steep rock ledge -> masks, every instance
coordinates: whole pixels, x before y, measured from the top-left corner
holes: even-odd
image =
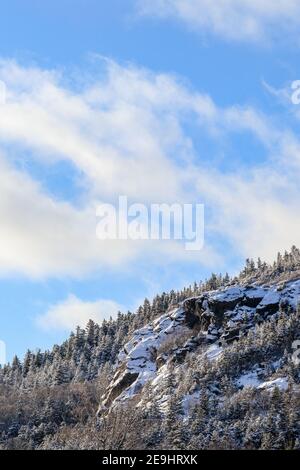
[[[256,324],[266,320],[270,316],[275,314],[282,308],[287,309],[296,309],[300,298],[300,279],[288,283],[269,286],[248,285],[244,286],[237,285],[215,291],[207,292],[200,296],[187,299],[178,306],[167,312],[149,324],[135,332],[130,340],[119,354],[114,377],[100,404],[98,415],[104,413],[113,405],[135,395],[142,389],[145,383],[155,380],[161,367],[168,361],[183,362],[187,354],[202,345],[213,345],[220,354],[219,346],[237,340]],[[182,346],[174,347],[158,355],[158,351],[163,347],[164,343],[176,335],[189,336]]]

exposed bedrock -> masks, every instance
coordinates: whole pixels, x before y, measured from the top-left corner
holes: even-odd
[[[241,286],[237,285],[210,292],[205,293],[197,297],[187,299],[178,306],[171,309],[152,322],[135,332],[130,340],[119,354],[116,366],[116,372],[108,389],[103,397],[99,410],[100,414],[108,409],[115,403],[133,396],[140,391],[147,382],[155,380],[159,374],[159,370],[168,362],[183,363],[188,353],[197,351],[199,346],[216,344],[218,348],[237,340],[258,323],[265,320],[277,312],[284,306],[285,309],[295,309],[300,299],[300,280],[290,282],[283,286]],[[179,337],[183,342],[175,342]]]

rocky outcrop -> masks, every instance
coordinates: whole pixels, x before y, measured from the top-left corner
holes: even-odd
[[[300,299],[300,279],[283,285],[262,286],[250,285],[243,286],[237,285],[211,292],[207,292],[200,296],[187,299],[178,306],[173,308],[146,326],[136,331],[119,355],[116,367],[116,372],[110,385],[102,400],[99,410],[100,415],[114,404],[133,396],[139,392],[148,381],[156,381],[160,376],[160,372],[168,361],[176,363],[183,363],[188,353],[195,351],[202,346],[207,346],[207,359],[216,359],[222,352],[222,348],[225,344],[237,340],[258,322],[277,313],[282,306],[286,309],[295,309]],[[169,350],[162,351],[164,344],[176,335],[184,337],[191,336],[180,346],[170,346]]]
[[[114,381],[108,389],[106,396],[101,405],[97,414],[101,414],[101,411],[107,410],[112,403],[122,392],[133,384],[139,376],[139,372],[130,372],[127,368],[122,374],[118,371],[114,378]]]
[[[184,345],[183,347],[173,350],[172,353],[171,358],[172,362],[179,363],[183,362],[187,354],[191,352],[196,350],[200,345],[205,343],[206,341],[206,336],[204,335],[197,335],[199,336],[194,336],[189,339]]]

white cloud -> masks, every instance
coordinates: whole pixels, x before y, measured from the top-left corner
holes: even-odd
[[[31,277],[38,278],[50,275],[58,276],[69,275],[75,277],[79,276],[97,267],[118,264],[128,260],[135,253],[136,247],[132,244],[119,241],[115,243],[107,241],[100,244],[96,237],[95,231],[96,223],[95,212],[92,207],[80,210],[77,209],[67,202],[59,202],[43,192],[41,186],[24,173],[11,168],[0,156],[0,218],[1,222],[0,245],[0,273],[23,273]]]
[[[207,220],[206,236],[209,240],[204,251],[197,254],[199,262],[212,266],[220,262],[220,254],[210,243],[210,235],[227,238],[236,251],[246,256],[257,253],[269,256],[293,243],[300,244],[298,225],[300,196],[297,182],[300,175],[299,140],[290,130],[277,127],[268,116],[251,107],[233,106],[225,109],[217,107],[211,98],[192,89],[176,77],[165,74],[157,74],[130,65],[122,66],[108,60],[99,78],[89,77],[88,83],[74,91],[70,78],[58,72],[20,66],[11,61],[1,61],[0,66],[0,77],[7,85],[7,103],[0,107],[0,144],[4,148],[0,160],[0,213],[2,229],[0,235],[0,269],[3,274],[14,272],[36,277],[72,275],[77,276],[110,266],[121,268],[141,259],[145,262],[165,265],[172,261],[184,262],[195,261],[195,254],[188,253],[176,243],[114,241],[103,244],[96,239],[95,204],[97,200],[113,201],[122,193],[139,202],[207,202],[212,219]],[[188,128],[191,121],[218,143],[221,151],[223,140],[231,137],[232,133],[250,132],[265,148],[263,165],[248,165],[247,172],[237,171],[225,174],[208,164],[209,158],[202,161],[195,149]],[[11,159],[16,153],[21,161],[25,152],[42,165],[51,165],[53,161],[66,160],[81,174],[85,194],[80,208],[68,202],[59,201],[27,172],[16,169]]]
[[[102,323],[103,320],[111,317],[115,318],[118,312],[122,310],[122,306],[111,300],[98,300],[94,302],[86,302],[81,300],[74,295],[70,295],[65,301],[56,304],[50,307],[46,313],[37,318],[37,325],[44,330],[72,330],[74,331],[77,326],[84,328],[90,319],[98,323]]]
[[[57,78],[58,74],[18,67],[15,63],[3,62],[0,75],[7,85],[8,91],[7,103],[0,113],[0,139],[5,142],[15,141],[36,151],[36,157],[45,161],[52,159],[66,159],[80,169],[96,195],[114,196],[120,194],[148,199],[174,200],[181,193],[180,178],[168,156],[177,145],[185,146],[184,137],[173,116],[173,108],[177,109],[183,106],[180,100],[186,98],[179,93],[179,101],[176,95],[178,88],[176,82],[167,76],[157,76],[145,71],[129,67],[121,67],[112,62],[107,62],[106,77],[80,92],[75,93],[63,87]],[[156,174],[155,178],[149,179],[148,174]],[[160,172],[155,171],[159,165]]]
[[[210,33],[219,36],[228,40],[258,42],[269,41],[275,39],[283,40],[289,37],[299,40],[300,10],[300,5],[298,0],[217,0],[137,0],[139,12],[144,15],[175,18],[182,21],[193,29],[202,33]]]
[[[283,252],[294,244],[300,246],[300,229],[299,208],[300,204],[299,171],[293,176],[289,176],[284,168],[273,168],[269,166],[264,168],[251,170],[249,173],[224,175],[220,172],[213,172],[199,175],[198,184],[199,191],[204,190],[206,199],[214,208],[211,230],[216,232],[225,240],[230,240],[230,244],[235,253],[247,257],[261,257],[270,262],[274,261],[277,251]]]
[[[188,178],[180,169],[180,165],[187,165],[193,153],[191,143],[185,134],[179,119],[180,112],[195,113],[204,120],[212,120],[216,109],[210,98],[204,95],[193,96],[176,78],[130,66],[122,67],[114,62],[105,60],[101,79],[97,80],[93,76],[90,83],[75,92],[65,85],[69,77],[62,76],[59,72],[20,66],[13,61],[0,61],[0,76],[7,86],[7,101],[0,109],[0,139],[3,149],[0,161],[3,183],[0,188],[0,214],[3,227],[0,250],[0,273],[20,272],[33,277],[62,276],[66,275],[81,276],[88,272],[108,266],[123,268],[132,260],[142,256],[160,263],[163,255],[166,262],[184,257],[183,249],[174,243],[139,243],[128,241],[99,242],[95,236],[96,225],[95,210],[96,201],[113,201],[122,193],[140,202],[168,202],[190,200],[191,191],[186,191],[185,183]],[[85,193],[83,200],[85,204],[80,209],[67,202],[58,201],[25,171],[16,170],[10,161],[12,157],[22,161],[23,156],[37,159],[40,164],[48,166],[60,160],[68,161],[79,172]],[[200,256],[203,263],[210,263],[213,258],[209,247]],[[8,144],[10,152],[5,151]]]

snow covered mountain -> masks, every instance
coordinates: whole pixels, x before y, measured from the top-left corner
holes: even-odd
[[[143,402],[143,388],[147,385],[155,394],[161,408],[168,398],[165,393],[164,384],[170,368],[175,369],[175,375],[186,369],[185,358],[191,353],[198,356],[198,361],[219,361],[232,343],[246,337],[250,332],[254,333],[256,328],[264,322],[276,321],[283,315],[289,315],[297,310],[297,306],[300,300],[300,279],[287,282],[280,282],[274,285],[236,285],[204,293],[200,296],[188,298],[139,330],[135,331],[130,341],[125,344],[118,356],[114,376],[103,398],[97,415],[105,414],[110,408],[138,395]],[[274,364],[266,372],[267,364],[258,364],[248,370],[244,370],[236,380],[240,388],[250,386],[270,390],[276,386],[282,389],[287,389],[289,381],[285,370],[281,371],[282,359],[274,351],[274,358],[266,358],[268,365]],[[193,380],[184,401],[192,403],[191,396],[195,391],[195,384]],[[198,397],[201,387],[196,387],[196,394],[193,398]]]
[[[55,345],[51,351],[28,351],[23,361],[15,357],[12,363],[0,368],[0,449],[266,449],[300,449],[300,250],[293,246],[289,253],[278,254],[276,262],[270,265],[260,261],[247,260],[240,274],[233,278],[214,274],[207,280],[201,281],[181,290],[158,295],[150,302],[147,298],[136,312],[119,313],[116,319],[105,320],[101,326],[89,321],[86,329],[78,328],[60,345]]]

